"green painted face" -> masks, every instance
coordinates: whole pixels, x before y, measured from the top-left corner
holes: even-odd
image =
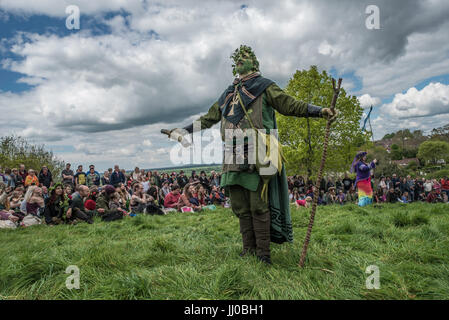
[[[237,62],[235,69],[235,70],[239,75],[243,75],[247,74],[253,70],[254,66],[254,65],[251,59],[242,59]]]
[[[259,63],[256,57],[251,48],[247,46],[241,45],[239,49],[236,49],[234,53],[230,58],[234,60],[233,69],[233,74],[245,75],[251,72],[259,71]]]

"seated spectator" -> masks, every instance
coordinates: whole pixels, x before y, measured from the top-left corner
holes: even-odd
[[[169,182],[168,181],[164,181],[162,184],[162,188],[161,189],[163,193],[163,197],[165,198],[170,192],[171,190],[169,186]]]
[[[429,203],[436,203],[437,201],[437,194],[435,190],[435,189],[431,190],[430,192],[427,196],[426,201]]]
[[[144,189],[142,183],[137,183],[133,185],[133,193],[131,197],[130,204],[130,209],[133,214],[144,213],[145,211],[148,199],[147,200],[148,196],[144,191]]]
[[[385,197],[383,189],[379,187],[375,193],[374,194],[374,202],[378,203],[382,203],[385,202]]]
[[[65,219],[65,215],[69,207],[69,198],[65,195],[63,187],[61,183],[57,183],[54,187],[51,188],[49,194],[51,195],[45,201],[45,206],[44,215],[46,224],[51,225],[55,225],[63,223]]]
[[[34,186],[38,186],[39,184],[39,180],[35,173],[36,172],[32,169],[31,168],[28,172],[28,174],[25,180],[25,187]]]
[[[121,198],[120,194],[118,192],[114,192],[109,198],[109,208],[110,210],[114,210],[123,209],[120,202]]]
[[[146,213],[153,215],[155,214],[159,215],[163,215],[165,214],[162,210],[162,205],[163,201],[160,198],[159,192],[159,188],[155,185],[152,185],[147,192],[149,196],[146,209]],[[155,177],[155,175],[152,176]]]
[[[21,203],[23,200],[24,191],[23,188],[16,188],[12,193],[11,198],[10,196],[9,203],[10,209],[15,211],[16,212],[20,212],[20,209]]]
[[[21,206],[22,213],[26,215],[31,215],[35,216],[40,217],[45,205],[44,200],[42,193],[42,189],[37,186],[30,186],[28,189]]]
[[[398,196],[393,187],[390,187],[390,188],[386,196],[386,202],[389,203],[396,203],[398,200]]]
[[[111,209],[109,206],[111,196],[116,192],[116,188],[112,185],[108,185],[103,188],[102,193],[98,196],[96,204],[97,211],[101,216],[103,221],[111,221],[121,219],[124,217],[122,216],[129,214],[125,210],[121,208],[115,209]]]
[[[67,212],[66,216],[69,222],[73,224],[83,221],[92,224],[93,222],[93,216],[91,212],[87,212],[84,205],[84,199],[88,197],[90,192],[89,188],[84,185],[78,185],[78,191],[73,194],[71,204]]]
[[[182,212],[182,208],[185,207],[191,208],[195,211],[200,211],[202,208],[198,201],[197,203],[193,197],[194,191],[195,193],[195,188],[194,184],[189,183],[185,185],[183,192],[179,200],[177,205],[177,209]]]
[[[177,210],[177,205],[181,196],[180,192],[180,188],[177,184],[172,187],[172,191],[167,194],[164,200],[164,207],[167,208],[176,208]]]
[[[343,190],[340,189],[337,196],[336,197],[337,203],[341,204],[339,205],[344,205],[346,201],[346,197],[344,193],[343,194]]]
[[[66,195],[67,195],[70,200],[72,199],[73,188],[72,185],[65,185],[64,191]]]
[[[223,206],[226,201],[226,200],[221,193],[220,195],[219,188],[213,184],[211,192],[209,196],[209,203],[211,204]]]
[[[129,210],[131,196],[127,190],[127,186],[123,183],[119,183],[117,187],[116,188],[116,192],[119,194],[120,198],[120,202],[121,208],[125,210]]]
[[[206,195],[206,190],[203,184],[202,185],[201,183],[196,186],[195,191],[194,197],[197,199],[198,199],[199,204],[204,207],[204,206],[208,205],[209,200]],[[202,172],[204,172],[203,170]]]
[[[408,198],[408,193],[406,190],[402,195],[399,200],[402,203],[409,203]]]

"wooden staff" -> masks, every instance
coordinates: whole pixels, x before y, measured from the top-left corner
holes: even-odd
[[[312,208],[308,227],[304,244],[299,264],[300,267],[304,267],[305,260],[313,226],[319,194],[321,180],[327,156],[327,150],[330,131],[331,122],[329,117],[327,123],[324,142],[323,151],[321,162],[315,186],[316,190],[314,194],[313,204]],[[339,78],[337,88],[335,85],[335,79],[332,78],[332,82],[334,93],[330,108],[333,111],[335,107],[340,91],[342,79]]]

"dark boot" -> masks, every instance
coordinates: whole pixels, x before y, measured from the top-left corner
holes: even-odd
[[[238,255],[241,257],[250,256],[248,255],[254,256],[256,255],[256,251],[255,248],[250,248],[252,249],[245,249]]]
[[[263,263],[268,265],[272,265],[272,264],[270,256],[257,256],[257,258],[260,262],[264,262]]]
[[[268,211],[264,213],[260,213],[253,214],[252,221],[253,219],[253,227],[257,251],[256,249],[257,256],[270,256],[270,226],[271,222],[270,217],[270,212]]]
[[[242,253],[239,255],[242,256],[252,253],[251,254],[255,253],[256,249],[256,240],[254,234],[253,226],[253,222],[251,217],[250,215],[244,216],[239,219],[240,223],[240,231],[242,235],[243,249]]]

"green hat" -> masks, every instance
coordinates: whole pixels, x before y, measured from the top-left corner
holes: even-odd
[[[234,62],[232,66],[233,68],[233,75],[235,76],[238,72],[236,71],[236,67],[239,60],[243,59],[243,56],[249,56],[249,57],[252,61],[253,68],[251,71],[255,72],[259,71],[259,63],[251,47],[244,45],[240,45],[240,47],[234,51],[233,55],[231,55],[231,58]]]

